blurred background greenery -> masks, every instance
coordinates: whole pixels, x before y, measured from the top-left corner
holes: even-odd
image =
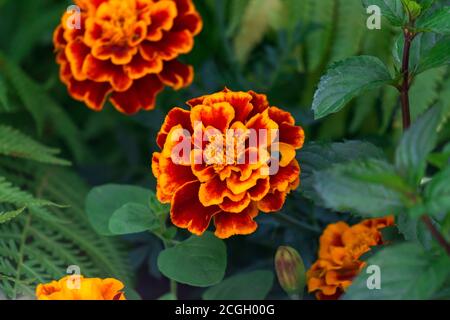
[[[377,56],[394,70],[396,64],[391,51],[399,33],[383,21],[382,30],[367,30],[366,25],[367,16],[360,0],[202,0],[194,1],[204,20],[203,32],[195,39],[195,49],[181,59],[195,67],[195,80],[191,87],[178,91],[167,89],[158,96],[156,110],[128,117],[119,113],[108,103],[101,113],[95,113],[69,97],[63,84],[59,81],[52,43],[52,33],[64,11],[71,2],[56,0],[0,0],[0,125],[8,125],[44,144],[62,150],[61,157],[72,162],[72,168],[63,168],[0,156],[0,174],[35,196],[44,196],[57,203],[69,204],[69,208],[50,207],[48,216],[34,208],[28,209],[34,216],[21,215],[7,225],[0,225],[0,288],[14,296],[21,293],[31,294],[29,287],[33,282],[48,280],[64,273],[68,264],[79,263],[83,272],[97,276],[114,275],[128,283],[135,283],[138,292],[145,298],[156,298],[167,292],[168,284],[156,268],[156,259],[163,246],[150,233],[116,239],[107,239],[96,236],[90,228],[83,213],[84,197],[90,187],[110,182],[143,186],[155,190],[155,181],[150,169],[151,155],[156,149],[155,138],[167,112],[174,106],[183,106],[188,99],[221,90],[226,86],[233,90],[252,90],[267,94],[271,104],[289,110],[306,132],[307,141],[340,141],[355,138],[372,142],[390,153],[401,132],[398,93],[392,88],[385,88],[368,93],[353,101],[342,111],[321,121],[314,121],[311,109],[312,99],[320,78],[330,64],[349,56],[365,54]],[[319,235],[326,224],[339,220],[353,220],[350,216],[331,212],[315,206],[303,197],[301,190],[290,196],[282,215],[260,216],[258,232],[248,237],[236,237],[228,241],[228,274],[265,267],[273,268],[273,256],[278,245],[291,245],[301,253],[307,267],[315,260]],[[442,103],[450,116],[450,68],[444,67],[425,72],[416,79],[411,96],[413,118],[437,102]],[[199,298],[202,290],[183,286],[180,290],[180,298]],[[283,297],[281,289],[275,286],[269,297],[276,298]],[[441,141],[449,141],[450,127],[441,131]]]

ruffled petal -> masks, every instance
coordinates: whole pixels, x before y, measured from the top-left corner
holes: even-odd
[[[284,204],[286,197],[286,193],[277,191],[273,191],[275,192],[269,193],[262,199],[258,202],[258,209],[266,213],[276,212],[281,210]]]
[[[128,77],[123,68],[123,66],[118,66],[109,61],[104,61],[97,59],[92,55],[88,54],[84,60],[82,69],[84,74],[85,74],[92,80],[98,82],[104,82],[109,81],[111,85],[116,92],[123,92],[129,90],[133,83],[133,80],[129,77]]]
[[[159,92],[163,90],[163,85],[157,76],[153,75],[148,75],[143,78],[134,81],[132,86],[127,91],[121,92],[115,92],[112,94],[110,99],[113,105],[120,111],[126,114],[134,114],[141,109],[150,110],[154,108],[156,97]]]
[[[177,9],[175,3],[170,1],[161,1],[154,4],[150,7],[149,15],[151,20],[151,23],[148,28],[147,33],[147,40],[153,41],[157,41],[161,40],[163,36],[163,32],[171,29],[173,25],[174,20],[177,15]]]
[[[220,102],[222,103],[217,103],[213,106],[203,105],[198,105],[191,109],[191,123],[193,128],[197,123],[201,123],[205,128],[210,126],[214,128],[223,132],[228,128],[235,116],[235,112],[233,107],[229,103],[225,102]]]
[[[246,209],[239,213],[233,213],[221,212],[217,213],[214,217],[214,222],[216,229],[215,234],[218,238],[225,239],[230,237],[234,235],[247,235],[252,233],[256,231],[258,224],[253,220],[258,214],[258,210],[255,204],[250,204]]]
[[[82,81],[78,81],[74,79],[70,79],[68,85],[68,89],[72,97],[80,101],[84,101],[88,107],[95,111],[101,111],[109,93],[113,91],[109,83],[100,83],[88,80]]]
[[[251,201],[250,195],[246,192],[245,195],[242,199],[238,201],[234,201],[228,198],[224,198],[222,202],[222,203],[219,204],[219,206],[223,211],[233,213],[239,213],[241,212],[250,205]]]
[[[220,211],[220,207],[216,206],[204,207],[198,199],[198,194],[200,186],[200,182],[194,181],[185,184],[174,193],[171,205],[171,219],[173,224],[181,228],[186,228],[192,233],[198,235],[202,235],[208,227],[212,217]]]
[[[71,42],[66,46],[65,50],[65,54],[70,64],[70,67],[73,75],[76,80],[82,81],[87,79],[87,75],[83,69],[83,65],[91,49],[85,45],[81,40],[82,39],[78,39],[72,42]]]
[[[191,84],[193,80],[193,67],[181,63],[176,60],[171,60],[173,61],[168,61],[164,62],[163,70],[159,73],[160,80],[165,84],[172,87],[176,90],[178,90]]]
[[[190,112],[186,110],[179,108],[172,108],[169,112],[165,118],[164,122],[159,133],[157,137],[157,144],[161,149],[164,145],[168,134],[172,128],[178,125],[192,133],[193,131],[192,126],[190,120]]]
[[[291,145],[296,149],[300,149],[303,145],[305,140],[305,136],[304,131],[301,127],[288,124],[289,123],[282,123],[279,127],[279,138],[280,142],[283,142],[287,144]]]
[[[163,63],[160,59],[155,59],[150,61],[146,60],[138,53],[133,58],[130,63],[124,66],[124,69],[128,77],[132,79],[139,79],[143,77],[148,74],[156,74],[160,73],[163,69]]]
[[[288,166],[282,167],[280,166],[277,173],[274,175],[270,176],[270,184],[271,190],[276,190],[281,192],[285,192],[289,191],[290,184],[294,182],[298,177],[300,173],[300,167],[297,160],[295,159],[290,162]]]

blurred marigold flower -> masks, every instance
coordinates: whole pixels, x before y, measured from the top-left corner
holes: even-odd
[[[307,272],[308,292],[316,292],[317,299],[323,300],[327,299],[329,300],[338,299],[352,283],[353,278],[357,276],[364,267],[365,263],[359,259],[362,255],[371,250],[371,247],[383,244],[382,234],[380,230],[386,227],[394,225],[394,216],[382,218],[365,220],[353,226],[350,226],[343,222],[331,224],[325,229],[320,239],[318,259]]]
[[[124,293],[121,291],[125,286],[118,280],[110,278],[106,279],[92,278],[85,278],[82,276],[77,276],[71,275],[63,278],[58,281],[53,281],[46,284],[39,284],[36,289],[36,298],[39,300],[126,300]]]
[[[202,29],[202,21],[191,0],[75,0],[75,4],[80,8],[78,29],[72,21],[76,12],[66,12],[54,33],[54,44],[62,82],[67,85],[70,95],[75,99],[82,101],[90,108],[97,111],[101,110],[106,100],[109,99],[116,109],[126,114],[133,114],[142,109],[149,110],[154,108],[157,94],[167,85],[177,90],[190,84],[193,78],[193,69],[177,60],[180,55],[190,52],[193,48],[194,38]]]
[[[283,207],[287,194],[298,187],[299,183],[300,166],[295,158],[296,150],[302,148],[304,141],[304,133],[302,128],[295,125],[295,121],[291,114],[276,107],[271,107],[265,95],[250,92],[233,92],[226,89],[221,92],[193,99],[188,102],[190,110],[175,108],[169,112],[157,137],[157,143],[162,150],[153,154],[152,169],[157,181],[157,197],[163,203],[171,203],[171,219],[176,226],[187,229],[193,234],[202,235],[213,219],[216,228],[215,235],[220,238],[227,238],[234,235],[245,235],[253,233],[257,228],[257,224],[254,220],[260,211],[267,213],[279,211]],[[194,147],[182,161],[174,162],[173,154],[180,140]],[[227,151],[225,156],[220,150],[224,141],[228,141],[230,131],[233,143],[232,148],[224,147]],[[279,164],[277,172],[272,174],[262,174],[273,163]],[[255,157],[255,163],[236,161],[242,157],[247,158]],[[271,158],[272,150],[278,150],[281,159]],[[248,135],[249,130],[256,133],[258,139],[254,139]],[[198,141],[197,135],[202,135],[207,139]],[[249,142],[258,140],[256,146]],[[245,146],[239,152],[239,145]],[[234,150],[230,156],[228,149]],[[277,131],[277,136],[271,134]]]

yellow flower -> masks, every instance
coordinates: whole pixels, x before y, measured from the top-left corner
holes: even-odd
[[[82,276],[75,276],[71,275],[63,278],[58,281],[53,281],[46,284],[39,284],[36,289],[36,298],[39,300],[126,300],[124,293],[121,291],[124,287],[123,283],[115,279],[109,278],[105,279],[95,278],[85,278]]]

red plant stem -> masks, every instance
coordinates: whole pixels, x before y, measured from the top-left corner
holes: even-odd
[[[410,105],[409,100],[410,78],[409,66],[410,54],[411,45],[415,35],[411,33],[408,28],[405,28],[404,33],[404,47],[403,52],[402,71],[402,83],[400,87],[402,112],[403,130],[407,130],[411,126]],[[424,214],[421,219],[428,229],[433,236],[438,242],[446,251],[450,257],[450,245],[445,238],[440,232],[434,225],[430,217]]]
[[[404,46],[403,55],[402,68],[401,72],[402,72],[403,79],[401,87],[401,96],[402,114],[403,126],[404,130],[410,127],[411,123],[409,95],[410,82],[409,63],[410,52],[413,36],[408,29],[404,29]]]
[[[449,256],[450,256],[450,245],[446,240],[442,234],[435,228],[430,217],[426,215],[425,215],[421,217],[422,221],[427,227],[432,234],[433,236],[446,251]]]

